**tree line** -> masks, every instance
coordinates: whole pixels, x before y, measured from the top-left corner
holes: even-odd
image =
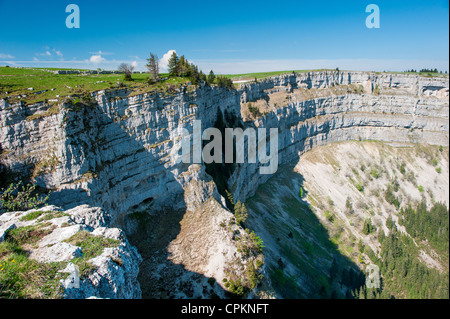
[[[404,72],[409,73],[442,73],[440,74],[444,73],[443,71],[438,71],[438,69],[437,68],[433,69],[430,69],[424,68],[419,71],[418,71],[414,69],[407,70]],[[445,70],[445,74],[447,74],[447,71],[446,72]]]

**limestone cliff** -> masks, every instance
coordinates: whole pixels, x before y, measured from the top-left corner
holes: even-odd
[[[50,202],[67,210],[85,204],[103,209],[111,214],[113,225],[122,227],[133,237],[139,228],[128,215],[144,210],[151,211],[149,218],[166,219],[165,215],[177,212],[174,219],[168,218],[168,222],[182,225],[179,234],[167,234],[167,240],[150,243],[150,251],[161,251],[158,247],[163,243],[173,255],[161,257],[220,282],[226,272],[221,259],[242,258],[235,247],[222,248],[223,241],[233,243],[226,232],[214,227],[205,233],[198,233],[187,241],[189,231],[198,228],[186,212],[210,223],[229,217],[224,209],[225,201],[203,168],[173,161],[181,145],[182,129],[186,128],[192,134],[194,120],[201,120],[203,129],[213,126],[221,116],[227,124],[242,122],[244,127],[279,128],[279,165],[291,162],[314,147],[329,143],[350,140],[372,140],[422,143],[449,146],[449,83],[447,77],[433,78],[400,74],[379,74],[363,72],[314,72],[284,75],[242,85],[237,91],[203,85],[196,88],[184,86],[165,94],[134,92],[125,88],[95,92],[81,102],[74,98],[54,105],[44,102],[31,105],[19,104],[10,105],[5,100],[0,100],[0,132],[1,170],[30,176],[40,186],[52,190]],[[226,183],[229,190],[237,200],[245,201],[271,175],[260,175],[258,164],[240,164],[235,166]],[[213,249],[191,258],[192,249],[199,251],[201,245],[189,249],[187,242],[204,243],[207,236],[219,236],[210,242],[223,252],[222,256]],[[153,238],[169,225],[163,223],[154,229]],[[151,264],[148,269],[164,273],[166,268]],[[161,281],[157,286],[149,288],[149,295],[167,283]],[[212,217],[204,215],[212,206],[217,214]],[[257,107],[258,112],[250,112],[249,104]],[[203,296],[190,292],[181,296]],[[180,286],[180,282],[172,282],[173,287]]]
[[[280,164],[288,162],[316,145],[352,139],[368,139],[405,142],[409,141],[448,145],[448,78],[427,78],[413,75],[377,74],[362,72],[316,72],[275,77],[255,83],[244,84],[237,91],[205,86],[192,90],[182,87],[172,94],[161,95],[149,93],[136,94],[126,89],[95,92],[89,106],[68,100],[58,105],[43,103],[33,105],[11,104],[0,100],[0,143],[2,154],[1,162],[9,170],[32,174],[39,185],[53,190],[52,201],[58,205],[71,208],[83,203],[101,207],[111,212],[115,221],[130,208],[150,199],[156,207],[164,207],[170,197],[170,206],[180,208],[188,206],[183,197],[184,179],[180,178],[182,172],[188,172],[188,165],[171,162],[171,156],[181,143],[181,127],[192,131],[193,120],[201,120],[203,129],[214,125],[219,110],[240,118],[242,106],[250,101],[267,100],[281,92],[286,96],[281,102],[266,111],[264,116],[254,121],[245,121],[245,127],[279,127]],[[257,174],[257,164],[246,164],[239,167],[229,181],[235,196],[239,199],[245,199],[257,185],[269,177]],[[311,95],[297,98],[296,93],[303,90]]]

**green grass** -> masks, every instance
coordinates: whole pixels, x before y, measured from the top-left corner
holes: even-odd
[[[22,227],[8,231],[3,242],[0,243],[0,299],[4,298],[17,299],[25,298],[54,299],[62,297],[62,288],[60,282],[62,275],[58,272],[67,266],[67,262],[40,263],[34,260],[28,258],[29,253],[27,250],[30,245],[33,245],[40,239],[51,232],[52,228],[49,228],[49,223],[39,223],[35,225]],[[95,236],[87,232],[83,231],[74,235],[66,241],[82,248],[82,257],[76,258],[71,261],[79,267],[81,278],[87,275],[96,268],[89,262],[90,259],[98,256],[103,252],[104,248],[111,247],[117,247],[120,243],[120,241],[99,236]],[[48,216],[58,217],[65,214],[61,212],[54,213],[37,211],[24,216],[25,220],[32,220],[38,218],[43,215],[44,219]],[[122,260],[114,260],[117,264],[121,265]]]
[[[46,224],[37,224],[37,225],[22,227],[8,231],[5,237],[5,241],[0,244],[0,299],[5,298],[27,298],[52,299],[61,297],[61,286],[59,282],[58,271],[63,269],[63,263],[40,263],[28,258],[28,253],[24,247],[32,245],[51,231]],[[39,214],[28,214],[37,218]]]
[[[45,213],[42,211],[34,211],[24,216],[19,220],[24,221],[30,221],[36,219],[41,216],[41,215]]]
[[[6,237],[13,242],[21,246],[34,244],[42,238],[49,234],[52,230],[47,227],[50,225],[38,223],[38,224],[29,226],[25,226],[10,230]]]
[[[44,221],[65,216],[70,216],[69,214],[59,211],[55,212],[51,211],[42,211],[38,210],[40,211],[35,211],[28,214],[20,218],[21,221],[29,221],[34,220],[39,218],[39,221]]]
[[[79,95],[117,87],[119,82],[123,82],[129,89],[133,89],[134,93],[141,93],[156,90],[166,92],[169,85],[187,84],[190,80],[186,78],[173,78],[151,85],[147,83],[149,74],[132,74],[133,81],[124,81],[124,76],[121,74],[93,74],[85,75],[79,74],[57,75],[40,69],[0,67],[0,98],[6,98],[9,96],[8,102],[13,103],[23,101],[30,104],[57,98],[62,99],[68,96]],[[34,93],[47,90],[39,95]],[[168,74],[160,74],[163,79]],[[28,90],[28,88],[33,88],[33,90]],[[22,99],[17,98],[21,95]]]
[[[50,99],[55,99],[59,94],[60,98],[75,94],[81,94],[85,92],[92,92],[102,90],[113,87],[119,81],[123,81],[123,75],[117,74],[103,74],[81,75],[77,74],[69,75],[56,75],[52,73],[40,70],[32,69],[21,69],[0,67],[0,98],[11,96],[10,102],[18,102],[17,95],[27,95],[27,97],[22,99],[28,103],[40,102]],[[144,74],[133,74],[134,82],[126,82],[126,84],[137,85],[144,84],[148,75]],[[46,90],[48,91],[40,94],[34,94],[34,93]],[[27,89],[34,88],[33,92]]]
[[[102,254],[103,250],[106,248],[118,247],[120,245],[120,241],[100,236],[95,236],[90,233],[86,231],[82,231],[77,233],[70,238],[64,241],[76,246],[81,247],[83,253],[82,257],[76,258],[71,261],[78,266],[82,277],[86,276],[95,268],[87,261]],[[116,262],[120,264],[122,262],[118,260]]]
[[[0,260],[0,299],[4,298],[13,299],[57,299],[61,298],[62,292],[62,288],[59,281],[61,278],[57,272],[62,268],[62,263],[39,263],[28,258],[26,253],[14,251],[18,247],[12,247],[10,243],[4,242],[0,244],[0,256],[2,251],[10,250],[8,257]]]

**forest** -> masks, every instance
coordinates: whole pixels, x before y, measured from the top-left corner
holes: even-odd
[[[382,286],[378,289],[368,289],[364,287],[357,292],[360,299],[368,299],[404,298],[411,299],[449,299],[448,251],[449,247],[449,210],[443,203],[435,203],[429,210],[424,199],[414,207],[410,205],[400,211],[399,224],[405,227],[407,233],[401,232],[390,218],[385,225],[389,228],[389,234],[385,235],[383,230],[378,230],[378,238],[381,244],[381,248],[378,255],[369,249],[367,253],[374,264],[379,266],[382,278]],[[432,250],[438,254],[440,263],[445,265],[446,269],[440,270],[429,267],[419,258],[422,249],[429,254]]]

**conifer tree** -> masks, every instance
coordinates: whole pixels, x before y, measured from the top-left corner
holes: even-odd
[[[209,84],[213,84],[215,80],[215,75],[213,71],[214,70],[211,70],[207,78],[208,85]]]
[[[179,59],[177,54],[175,53],[177,52],[173,52],[172,55],[169,60],[168,63],[169,76],[178,76],[179,74]]]

